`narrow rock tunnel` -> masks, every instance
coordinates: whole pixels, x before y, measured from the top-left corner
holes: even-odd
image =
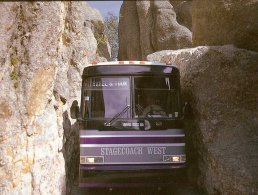
[[[110,191],[110,193],[117,194],[123,193],[130,194],[134,193],[147,194],[182,194],[186,193],[195,194],[203,194],[196,185],[196,180],[198,173],[198,166],[196,165],[197,161],[196,148],[192,143],[195,139],[194,122],[193,114],[190,107],[188,109],[186,119],[186,123],[185,127],[188,133],[186,133],[187,147],[186,146],[187,154],[187,169],[182,169],[174,170],[172,174],[166,177],[166,181],[169,181],[169,186],[164,187],[159,184],[153,184],[153,188],[147,189],[150,187],[133,187],[121,189],[119,188],[111,188],[107,187],[102,189],[93,189],[95,190],[83,188],[78,188],[78,181],[79,159],[79,125],[76,121],[72,126],[67,111],[63,115],[63,123],[65,140],[64,155],[66,162],[66,166],[67,190],[66,188],[67,194],[92,194],[94,191],[98,194],[104,194]],[[107,178],[109,175],[102,175],[103,178]],[[121,179],[126,181],[127,177]],[[187,173],[191,176],[189,178]],[[155,171],[152,173],[155,174]],[[109,190],[112,189],[112,192]]]
[[[183,1],[160,1],[124,1],[121,12],[119,58],[121,60],[145,60],[176,64],[181,74],[181,85],[183,101],[189,102],[192,109],[186,119],[186,144],[187,166],[184,176],[180,175],[181,181],[165,191],[154,191],[150,189],[130,190],[97,191],[96,193],[125,194],[241,194],[255,194],[258,190],[258,172],[257,168],[258,154],[256,150],[258,146],[258,112],[257,105],[258,95],[257,64],[258,60],[257,35],[258,2],[255,0],[218,2],[205,0]],[[99,13],[84,2],[1,2],[0,7],[0,32],[1,36],[0,53],[0,126],[0,192],[6,194],[92,194],[92,191],[79,191],[78,186],[79,146],[79,123],[70,118],[69,110],[73,100],[80,100],[81,90],[81,76],[85,65],[93,61],[102,62],[110,59],[109,46],[103,37],[104,33],[103,17]]]

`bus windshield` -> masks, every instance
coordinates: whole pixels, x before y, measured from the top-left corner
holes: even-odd
[[[135,101],[135,118],[173,118],[177,118],[179,115],[179,90],[177,86],[177,82],[176,78],[170,77],[134,77]]]
[[[117,114],[121,112],[128,106],[130,106],[130,82],[129,77],[103,77],[99,78],[97,77],[95,78],[87,79],[84,84],[84,89],[83,94],[85,110],[83,114],[84,118],[113,118]],[[130,114],[130,109],[127,109],[127,111],[119,115],[119,118],[127,118],[131,117]]]
[[[176,77],[165,77],[143,76],[137,76],[133,77],[99,77],[89,78],[84,81],[83,94],[83,108],[82,112],[84,118],[109,118],[111,119],[115,117],[120,118],[175,118],[179,117],[180,110],[179,101],[179,84]]]

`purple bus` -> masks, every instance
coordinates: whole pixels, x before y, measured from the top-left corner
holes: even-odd
[[[82,83],[81,104],[79,113],[71,114],[73,118],[77,118],[80,122],[80,150],[79,183],[79,187],[94,187],[92,188],[105,187],[109,188],[116,187],[128,187],[165,184],[169,183],[169,176],[175,169],[185,167],[186,160],[185,151],[185,136],[183,125],[182,112],[180,98],[180,79],[179,70],[174,66],[156,62],[138,61],[118,61],[112,62],[99,63],[94,65],[90,65],[84,68],[82,79]]]

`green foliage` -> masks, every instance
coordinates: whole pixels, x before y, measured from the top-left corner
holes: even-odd
[[[13,71],[12,71],[10,75],[11,79],[11,80],[16,81],[18,80],[18,76],[17,72]]]
[[[11,57],[10,62],[11,60],[11,65],[14,66],[18,64],[18,59],[16,55],[14,54],[12,54]]]
[[[107,41],[108,40],[103,31],[104,31],[104,26],[101,21],[98,21],[94,23],[94,36],[97,41],[97,44],[105,44]]]
[[[11,79],[14,83],[14,87],[17,88],[18,86],[18,81],[19,77],[17,69],[17,65],[19,62],[17,55],[17,49],[18,48],[14,47],[13,46],[12,51],[10,55],[10,62],[12,67],[12,71],[10,75],[9,75]]]
[[[105,16],[104,25],[104,33],[106,36],[109,42],[111,49],[111,57],[114,61],[117,57],[118,55],[118,46],[119,48],[118,41],[118,30],[119,18],[112,13],[110,11],[106,17]]]
[[[19,76],[17,72],[16,71],[12,71],[10,75],[12,81],[13,79],[14,83],[14,87],[17,88],[18,86],[18,80]]]
[[[100,34],[96,33],[94,35],[97,41],[97,44],[103,43],[103,44],[107,42],[108,39],[107,38],[104,34]]]

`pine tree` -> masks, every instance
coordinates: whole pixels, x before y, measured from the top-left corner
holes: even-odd
[[[119,48],[118,41],[118,27],[119,19],[117,15],[116,17],[113,13],[109,12],[108,11],[108,15],[105,17],[104,24],[104,34],[106,35],[110,45],[111,49],[111,58],[112,60],[116,60],[118,55],[118,46]]]

